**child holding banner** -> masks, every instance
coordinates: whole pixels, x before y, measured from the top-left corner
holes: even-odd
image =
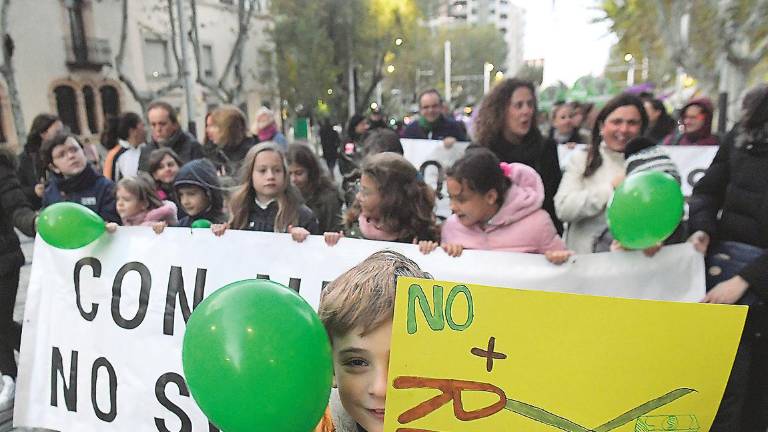
[[[184,164],[175,179],[174,186],[179,203],[187,215],[179,220],[179,227],[190,227],[195,220],[205,219],[214,224],[222,224],[226,222],[227,218],[223,210],[223,200],[221,188],[214,165],[206,159],[197,159]]]
[[[414,243],[438,240],[438,231],[433,210],[435,203],[435,194],[419,176],[416,168],[402,156],[391,152],[386,152],[367,157],[362,164],[359,190],[354,203],[345,216],[343,232],[325,232],[325,242],[332,247],[344,236],[374,240],[407,243]]]
[[[472,148],[447,171],[447,186],[453,214],[442,226],[442,247],[449,256],[460,256],[464,248],[545,254],[549,261],[558,264],[563,263],[571,254],[558,234],[549,215],[542,207],[544,196],[544,187],[541,179],[534,169],[519,163],[500,163],[498,158],[489,150],[484,148]],[[430,249],[434,249],[438,244],[432,244]]]
[[[156,233],[160,233],[168,225],[174,226],[178,223],[176,205],[171,201],[162,201],[155,192],[154,182],[144,173],[134,177],[125,177],[118,182],[116,189],[116,205],[117,211],[121,218],[123,226],[152,226]],[[106,226],[106,230],[111,233],[115,232],[118,224],[110,221]]]
[[[242,230],[290,233],[295,241],[302,242],[311,234],[319,234],[318,222],[312,211],[303,204],[299,191],[290,183],[286,159],[275,143],[265,142],[250,149],[246,155],[241,170],[241,184],[230,199],[230,222],[223,224],[215,224],[211,227],[215,235],[220,236],[230,227]]]
[[[43,207],[60,202],[74,202],[85,206],[92,210],[108,222],[119,222],[120,218],[116,210],[115,204],[114,183],[95,170],[89,163],[86,157],[83,146],[76,136],[69,133],[60,133],[42,144],[40,156],[44,164],[53,174],[52,179],[46,187],[42,200]]]
[[[320,301],[319,316],[325,326],[332,344],[334,371],[334,384],[338,389],[338,397],[343,408],[336,403],[336,395],[332,393],[331,406],[315,432],[382,432],[384,423],[384,410],[388,381],[387,377],[397,276],[432,278],[429,274],[421,270],[415,262],[396,252],[390,251],[380,251],[372,255],[356,266],[347,271],[324,288]]]

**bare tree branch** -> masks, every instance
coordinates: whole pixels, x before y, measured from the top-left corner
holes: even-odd
[[[173,0],[167,0],[167,4],[169,17],[169,21],[171,33],[170,43],[171,45],[172,51],[177,68],[177,75],[181,77],[183,73],[183,69],[176,45],[176,27],[175,16],[173,12]],[[179,17],[179,19],[183,19],[183,17]]]
[[[198,24],[197,7],[196,0],[190,0],[191,14],[191,34],[192,36],[191,41],[194,48],[195,63],[197,72],[196,77],[196,82],[202,86],[217,98],[222,101],[228,101],[230,96],[214,83],[209,80],[205,77],[202,65],[201,46],[199,38]]]
[[[704,63],[694,55],[695,51],[690,49],[690,45],[684,42],[681,33],[681,21],[683,16],[691,12],[692,4],[690,0],[677,0],[672,2],[669,8],[664,0],[656,0],[656,8],[660,18],[657,27],[668,43],[669,56],[673,63],[681,67],[701,80],[710,84],[707,85],[716,87],[719,77],[719,72],[703,66]]]
[[[383,49],[378,51],[382,51],[375,56],[374,62],[373,73],[370,84],[362,98],[359,101],[360,105],[356,109],[357,112],[362,112],[365,110],[365,106],[370,99],[373,92],[378,84],[383,78],[383,71],[385,53]]]
[[[242,60],[242,47],[248,38],[249,25],[255,6],[255,0],[248,0],[250,6],[247,12],[245,12],[245,4],[246,0],[239,0],[238,11],[238,32],[236,40],[231,52],[229,58],[218,82],[218,86],[222,88],[224,87],[226,79],[235,63],[241,64]],[[236,82],[236,89],[238,85]],[[238,84],[242,86],[242,83]]]
[[[757,0],[757,4],[751,10],[748,18],[742,26],[742,30],[745,34],[750,35],[755,34],[764,23],[765,21],[765,16],[768,15],[768,0]]]
[[[22,109],[17,84],[15,80],[15,72],[12,61],[14,46],[13,40],[8,32],[8,18],[11,0],[4,0],[0,11],[0,43],[2,43],[2,52],[3,62],[0,66],[0,73],[5,81],[9,97],[14,124],[19,145],[23,145],[26,140],[26,133]]]
[[[746,59],[749,64],[753,66],[760,62],[768,53],[768,35],[758,42],[752,51],[751,55]]]
[[[142,113],[146,114],[146,107],[155,99],[171,92],[172,91],[183,87],[184,81],[183,77],[179,71],[178,77],[156,91],[151,91],[143,92],[138,89],[133,82],[122,70],[126,44],[128,27],[128,0],[122,0],[122,7],[120,43],[115,61],[115,68],[119,79],[127,88],[131,94],[141,107]]]

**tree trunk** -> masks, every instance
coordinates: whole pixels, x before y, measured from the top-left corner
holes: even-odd
[[[8,17],[11,0],[5,0],[0,11],[0,41],[3,45],[3,62],[0,68],[0,72],[6,84],[9,99],[19,148],[23,146],[26,140],[26,129],[17,84],[15,80],[15,72],[12,61],[13,52],[13,42],[11,36],[7,33],[8,25]]]
[[[727,103],[727,130],[729,130],[736,122],[740,120],[741,110],[741,101],[745,91],[751,67],[746,65],[740,65],[728,60],[722,67],[720,87],[720,92],[726,92],[728,96]]]

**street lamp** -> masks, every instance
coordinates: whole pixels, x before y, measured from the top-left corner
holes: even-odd
[[[388,65],[386,69],[388,73],[393,73],[395,70],[395,66],[391,64],[389,65]]]
[[[396,46],[400,46],[402,45],[404,41],[403,39],[398,37],[398,38],[395,39],[395,44]]]
[[[631,53],[626,53],[624,57],[624,61],[628,63],[627,76],[627,86],[630,87],[634,85],[635,65],[635,59]]]
[[[483,84],[483,94],[487,93],[489,89],[490,85],[490,74],[493,69],[494,69],[494,65],[490,63],[486,62],[484,63]]]

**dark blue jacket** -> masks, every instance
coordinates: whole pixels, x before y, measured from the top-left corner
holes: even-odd
[[[466,130],[457,122],[442,115],[436,121],[431,130],[427,131],[420,124],[418,120],[411,122],[404,131],[403,138],[410,139],[424,139],[441,140],[447,137],[452,137],[459,141],[467,141]]]
[[[84,205],[98,214],[107,222],[122,223],[116,209],[115,186],[113,182],[94,170],[89,164],[80,174],[67,179],[59,174],[54,174],[51,181],[46,188],[42,200],[43,208],[58,202],[72,202]]]

